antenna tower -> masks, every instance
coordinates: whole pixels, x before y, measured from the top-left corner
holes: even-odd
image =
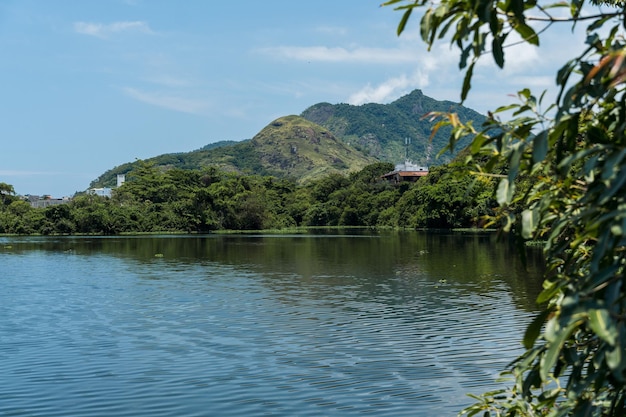
[[[408,161],[409,159],[409,146],[411,142],[411,138],[410,137],[406,137],[408,138],[405,138],[405,160]]]

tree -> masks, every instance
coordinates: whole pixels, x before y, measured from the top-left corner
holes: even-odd
[[[1,214],[0,219],[0,233],[23,234],[32,234],[37,232],[36,226],[42,223],[44,219],[41,210],[33,209],[28,202],[19,199],[10,203]]]
[[[15,191],[13,186],[9,184],[2,182],[0,182],[0,202],[4,203],[3,204],[3,205],[7,205],[14,201],[15,197]]]
[[[55,233],[62,234],[70,234],[75,231],[76,227],[71,217],[71,210],[69,204],[61,204],[48,207],[44,209],[44,216],[48,222],[48,225],[40,225],[40,232],[46,234],[51,234]],[[42,228],[48,226],[44,229]]]
[[[470,92],[473,73],[478,61],[489,54],[499,67],[504,67],[507,47],[516,41],[539,46],[542,32],[554,24],[586,25],[586,43],[579,46],[580,54],[562,66],[556,75],[558,97],[543,110],[544,94],[537,96],[527,89],[518,92],[519,104],[501,107],[490,113],[488,122],[478,131],[473,125],[460,123],[455,115],[441,113],[433,115],[438,121],[435,127],[452,126],[450,147],[467,134],[474,135],[469,162],[480,175],[491,175],[490,169],[503,161],[509,169],[499,180],[497,199],[502,209],[501,214],[491,220],[524,239],[543,239],[548,268],[544,288],[538,300],[543,310],[529,326],[523,340],[526,352],[511,365],[512,384],[508,389],[481,395],[476,404],[463,411],[468,415],[505,416],[626,416],[626,290],[624,272],[626,261],[626,52],[624,37],[626,4],[620,1],[568,0],[552,5],[534,1],[447,0],[431,3],[424,0],[390,0],[383,5],[393,5],[403,13],[397,31],[402,34],[414,11],[425,8],[420,23],[421,38],[430,46],[446,38],[460,51],[459,67],[466,72],[460,95],[462,102]],[[515,186],[521,175],[531,179],[532,186],[521,194]],[[505,110],[511,112],[511,120],[500,120]],[[555,10],[568,14],[560,17],[551,13]],[[523,207],[521,211],[510,210],[515,205]]]

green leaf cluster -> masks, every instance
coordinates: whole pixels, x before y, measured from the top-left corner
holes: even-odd
[[[473,139],[468,164],[483,175],[489,175],[496,166],[505,167],[497,189],[499,208],[492,221],[523,239],[543,240],[548,269],[543,291],[537,299],[543,310],[529,326],[523,340],[526,352],[512,363],[507,375],[511,377],[510,388],[476,396],[477,403],[462,412],[470,416],[626,416],[626,295],[624,273],[626,257],[626,45],[624,38],[626,11],[624,2],[591,2],[601,8],[589,9],[586,1],[568,1],[552,4],[541,4],[535,1],[445,0],[438,2],[391,0],[384,5],[394,5],[403,12],[398,31],[404,31],[412,12],[424,8],[420,24],[422,38],[429,45],[447,38],[459,51],[459,67],[465,70],[465,81],[461,89],[461,100],[469,93],[475,64],[485,56],[491,56],[498,66],[504,67],[508,40],[514,33],[525,43],[538,46],[541,33],[556,24],[586,25],[587,37],[577,56],[562,66],[555,78],[559,94],[554,102],[545,103],[546,99],[525,88],[518,93],[519,104],[496,109]],[[474,127],[450,117],[440,122],[452,127],[451,144]],[[552,15],[552,9],[558,7],[568,15]],[[512,115],[503,121],[502,114]]]

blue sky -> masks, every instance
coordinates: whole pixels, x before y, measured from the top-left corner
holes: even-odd
[[[240,140],[250,138],[277,117],[299,113],[318,102],[362,104],[368,102],[388,103],[418,88],[434,99],[458,101],[461,82],[456,52],[443,43],[428,54],[417,35],[417,17],[404,35],[396,37],[396,27],[401,14],[388,7],[379,7],[381,0],[319,0],[306,2],[279,0],[206,1],[202,0],[3,0],[0,4],[0,115],[0,140],[1,146],[0,181],[13,185],[18,194],[50,194],[57,198],[81,191],[106,170],[126,162],[172,152],[187,152],[219,140]],[[538,91],[551,87],[557,64],[563,64],[567,53],[562,35],[548,35],[541,50],[520,46],[507,55],[507,70],[497,71],[488,59],[478,70],[467,105],[483,113],[511,100],[508,96],[526,85]],[[576,41],[571,33],[567,41]]]

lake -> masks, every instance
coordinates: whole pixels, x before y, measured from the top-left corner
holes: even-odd
[[[379,416],[453,416],[472,401],[466,393],[479,393],[500,386],[495,381],[500,371],[521,352],[521,335],[536,310],[534,301],[541,288],[541,251],[531,250],[525,268],[514,249],[491,234],[396,232],[372,233],[349,231],[299,235],[224,235],[125,237],[0,237],[0,318],[0,415],[5,416]]]

